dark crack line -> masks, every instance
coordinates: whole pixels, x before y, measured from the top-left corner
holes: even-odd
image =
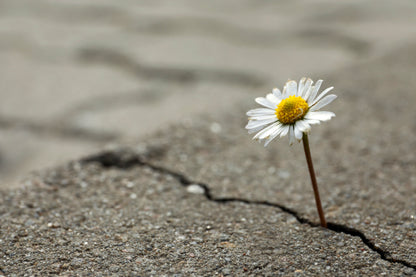
[[[312,227],[317,227],[321,228],[319,224],[311,221],[308,219],[303,217],[296,211],[280,204],[264,201],[249,200],[242,198],[226,197],[218,198],[213,196],[207,184],[193,181],[191,180],[183,174],[164,167],[155,165],[149,162],[145,161],[139,156],[135,155],[135,156],[130,155],[124,156],[116,152],[104,152],[86,158],[81,160],[82,163],[98,163],[103,167],[108,168],[112,167],[122,169],[129,169],[138,166],[145,166],[159,173],[169,175],[178,181],[182,186],[186,187],[192,185],[198,185],[203,188],[205,197],[210,201],[223,204],[233,202],[242,203],[252,205],[259,205],[277,208],[295,217],[299,223],[308,225]],[[380,258],[391,263],[397,263],[412,269],[416,270],[416,264],[412,264],[411,262],[404,260],[393,258],[389,252],[378,247],[361,231],[344,225],[330,222],[327,222],[327,227],[328,229],[338,233],[342,233],[356,237],[359,237],[365,245],[373,251],[379,254]]]

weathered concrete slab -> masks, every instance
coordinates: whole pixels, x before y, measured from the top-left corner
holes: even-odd
[[[218,275],[245,276],[265,275],[314,276],[399,276],[416,274],[416,225],[414,196],[416,192],[414,141],[416,111],[412,108],[416,96],[411,88],[416,85],[412,75],[416,61],[413,44],[388,56],[337,72],[324,85],[335,85],[339,98],[330,107],[338,116],[326,124],[312,129],[311,145],[324,207],[330,224],[328,230],[316,227],[317,217],[301,145],[289,147],[286,139],[278,141],[266,148],[253,142],[244,129],[246,108],[252,107],[252,100],[236,101],[227,114],[200,117],[153,134],[141,143],[118,147],[42,173],[26,182],[26,187],[2,192],[0,200],[0,229],[1,269],[4,275],[38,274],[85,275],[151,275],[206,276]]]
[[[285,3],[241,1],[181,1],[88,1],[28,1],[2,0],[0,7],[0,179],[5,180],[36,167],[49,166],[70,158],[76,161],[31,176],[16,189],[10,189],[12,182],[2,182],[0,197],[0,276],[42,275],[197,276],[268,276],[399,276],[416,274],[416,201],[415,108],[415,1],[378,1],[377,6],[371,1],[298,1]],[[316,227],[317,215],[301,146],[289,147],[286,139],[264,148],[252,141],[244,129],[246,111],[254,106],[253,99],[289,78],[297,78],[306,74],[325,79],[325,86],[334,85],[339,98],[330,107],[338,117],[312,130],[311,145],[324,207],[329,221],[329,230]],[[134,142],[79,160],[80,155],[95,152],[105,144],[116,142]],[[146,137],[138,145],[138,137]]]
[[[359,238],[311,227],[300,223],[292,216],[275,207],[235,202],[217,203],[206,199],[204,195],[192,193],[171,174],[158,172],[146,166],[133,167],[129,169],[108,169],[95,165],[74,164],[47,172],[46,176],[32,180],[32,186],[2,194],[0,243],[1,247],[1,269],[4,276],[39,275],[58,275],[67,276],[92,274],[96,276],[116,275],[125,276],[147,276],[176,275],[180,276],[245,275],[344,275],[399,275],[410,272],[407,267],[382,260],[379,255],[365,247]]]
[[[377,1],[377,6],[371,1],[293,1],[286,3],[271,1],[228,1],[174,1],[97,1],[1,0],[0,5],[0,130],[2,136],[16,132],[16,125],[22,126],[43,155],[30,151],[35,157],[27,155],[11,170],[1,169],[0,181],[10,187],[20,174],[60,159],[72,159],[73,155],[68,151],[49,152],[47,144],[59,141],[61,128],[72,134],[80,132],[80,143],[98,147],[115,141],[134,140],[181,119],[190,119],[201,114],[226,111],[229,107],[218,103],[247,99],[246,93],[263,91],[290,78],[298,78],[304,75],[319,76],[385,53],[407,43],[415,37],[415,1]],[[13,149],[21,147],[9,137],[1,141],[0,149]],[[0,151],[0,156],[8,166],[16,160]],[[45,129],[55,129],[51,136],[38,136]],[[63,139],[62,148],[72,147]],[[78,141],[74,140],[73,148],[77,148]]]

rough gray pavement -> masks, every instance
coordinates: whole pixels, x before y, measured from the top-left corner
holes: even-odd
[[[244,129],[246,109],[254,106],[252,99],[237,103],[226,114],[201,117],[161,130],[139,143],[121,145],[53,169],[46,170],[28,179],[22,188],[3,190],[0,200],[0,269],[4,276],[38,275],[85,276],[250,276],[399,276],[416,275],[416,183],[415,126],[416,81],[413,77],[416,67],[416,44],[410,44],[385,56],[334,72],[323,85],[334,85],[339,97],[329,108],[338,115],[334,119],[313,129],[310,141],[323,203],[329,223],[328,230],[317,227],[318,221],[305,160],[300,145],[288,146],[287,138],[277,141],[266,148],[252,141]]]
[[[415,1],[336,1],[293,1],[286,3],[259,1],[150,1],[58,1],[0,0],[0,211],[0,276],[396,276],[416,275],[416,127],[415,92],[416,52]],[[338,117],[312,129],[310,142],[323,204],[329,222],[328,229],[317,228],[318,218],[301,145],[288,146],[287,138],[276,141],[266,148],[252,141],[244,128],[247,110],[255,107],[254,99],[290,78],[297,79],[304,75],[325,79],[324,86],[333,86],[339,98],[328,107]],[[50,167],[17,182],[17,176],[44,166]]]
[[[168,1],[159,0],[147,1],[100,1],[0,0],[0,182],[2,187],[19,186],[18,178],[30,171],[55,165],[101,149],[105,145],[122,141],[135,141],[181,120],[188,120],[202,114],[221,113],[230,109],[230,103],[253,97],[291,78],[298,79],[304,75],[323,78],[329,72],[380,56],[406,44],[416,36],[416,5],[414,1],[368,1],[240,1],[200,1],[190,0]]]

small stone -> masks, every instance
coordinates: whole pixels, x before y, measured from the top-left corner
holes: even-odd
[[[134,183],[132,182],[127,182],[126,185],[127,188],[133,188],[134,187]]]
[[[284,179],[288,179],[290,177],[290,173],[287,171],[283,170],[279,170],[277,174],[280,178]]]
[[[28,226],[26,227],[31,226],[34,224],[34,221],[30,219],[25,222],[25,226]]]
[[[216,122],[215,122],[211,124],[210,129],[211,132],[217,134],[221,132],[222,128],[220,124]]]
[[[220,236],[220,240],[221,242],[228,241],[230,236],[226,234],[221,234]]]
[[[150,260],[144,257],[138,257],[137,259],[136,257],[135,263],[140,265],[144,265],[149,263],[150,261]]]
[[[111,272],[118,272],[120,268],[119,266],[115,265],[111,265],[109,269]]]
[[[231,269],[229,268],[223,268],[221,271],[223,275],[230,275],[231,273]]]
[[[176,237],[178,238],[176,239],[181,240],[186,240],[186,236],[182,235],[180,235]]]
[[[128,236],[124,234],[116,234],[115,236],[115,240],[121,242],[127,242],[128,240]]]
[[[48,227],[51,228],[59,228],[60,226],[61,225],[57,222],[53,222],[53,224],[51,221],[49,224],[48,222]]]
[[[200,237],[193,237],[192,240],[199,242],[203,242],[203,239]]]
[[[296,269],[294,273],[294,276],[302,276],[303,274],[303,270],[297,269]]]
[[[82,265],[84,261],[82,258],[74,258],[73,260],[72,258],[71,265],[71,266],[75,267],[79,267],[82,266]]]
[[[99,249],[93,249],[92,252],[93,255],[99,257],[103,254],[102,253]]]
[[[225,247],[226,248],[234,248],[237,246],[233,243],[232,243],[225,241],[226,242],[221,242],[220,245]]]
[[[187,187],[187,192],[194,194],[204,194],[205,192],[204,188],[201,186],[197,184],[192,184]]]

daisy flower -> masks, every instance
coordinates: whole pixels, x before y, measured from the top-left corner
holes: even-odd
[[[265,147],[274,139],[278,136],[282,137],[288,135],[290,146],[296,140],[300,141],[304,133],[307,134],[310,130],[312,125],[329,120],[336,115],[332,112],[326,111],[320,111],[320,109],[332,102],[337,96],[333,94],[327,95],[334,87],[328,88],[318,95],[318,92],[322,84],[322,80],[318,80],[314,85],[311,79],[302,78],[298,85],[296,81],[290,80],[286,82],[282,92],[276,88],[264,97],[259,97],[254,100],[265,108],[252,109],[246,113],[249,121],[245,128],[251,133],[258,133],[252,138],[260,141],[265,140]]]

